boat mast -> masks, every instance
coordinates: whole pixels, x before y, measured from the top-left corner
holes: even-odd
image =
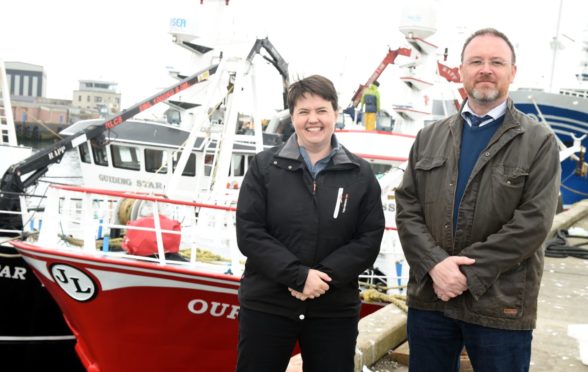
[[[556,60],[558,49],[560,49],[560,30],[561,16],[563,4],[563,0],[560,0],[556,28],[556,33],[554,38],[552,42],[552,47],[553,51],[551,69],[549,88],[549,92],[551,92],[553,88],[553,80],[554,80]]]

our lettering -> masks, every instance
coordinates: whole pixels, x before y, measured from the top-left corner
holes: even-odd
[[[219,317],[223,316],[225,312],[229,305],[230,304],[223,304],[216,302],[212,302],[212,307],[210,313],[211,315],[215,317]],[[223,306],[222,307],[219,311],[219,306]]]
[[[189,302],[188,307],[190,311],[191,312],[195,314],[202,314],[206,312],[208,308],[208,304],[206,301],[197,299]]]
[[[214,317],[225,317],[228,319],[237,319],[238,314],[239,310],[239,306],[226,303],[222,303],[213,301],[210,304],[206,301],[202,299],[193,299],[188,304],[188,310],[192,313],[198,315],[208,314]]]

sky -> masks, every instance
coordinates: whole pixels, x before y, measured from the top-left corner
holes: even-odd
[[[389,49],[408,46],[398,26],[417,19],[429,20],[437,31],[426,40],[440,47],[439,52],[448,47],[448,65],[458,66],[462,43],[471,32],[483,27],[494,27],[506,33],[516,47],[518,71],[514,86],[540,86],[546,88],[550,80],[553,55],[549,46],[558,29],[558,12],[562,4],[559,29],[562,48],[556,58],[554,81],[558,84],[567,84],[578,70],[584,28],[588,28],[588,0],[492,0],[412,0],[403,2],[391,0],[231,0],[227,7],[222,0],[179,0],[103,0],[99,1],[37,0],[7,0],[0,21],[0,58],[6,61],[19,61],[43,66],[47,77],[47,97],[71,99],[81,80],[93,79],[116,82],[122,95],[122,108],[128,107],[174,83],[167,71],[175,69],[190,75],[201,68],[189,53],[171,42],[170,23],[171,18],[186,19],[186,29],[201,36],[200,40],[236,40],[245,45],[253,45],[255,38],[268,36],[289,65],[290,73],[294,78],[319,73],[331,78],[340,91],[343,100],[349,99],[359,84],[367,80]],[[380,80],[382,93],[393,94],[394,69],[389,67]],[[268,107],[275,107],[281,98],[279,85],[274,93],[265,98]]]

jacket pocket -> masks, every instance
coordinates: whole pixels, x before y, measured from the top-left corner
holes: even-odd
[[[439,185],[446,179],[445,168],[446,158],[437,157],[439,158],[424,158],[419,160],[415,165],[416,176],[418,185],[420,192],[420,200],[422,200],[426,203],[431,203],[437,200],[440,194],[439,189]]]
[[[513,269],[500,275],[495,282],[477,302],[471,295],[466,296],[466,301],[467,305],[473,313],[481,315],[499,318],[509,318],[514,319],[522,317],[523,313],[523,307],[526,284],[526,280],[527,264],[520,264]]]
[[[518,206],[523,193],[528,174],[529,172],[519,167],[509,167],[501,164],[492,168],[492,189],[490,192],[491,199],[495,214],[502,222],[510,219],[515,208]]]
[[[416,285],[409,285],[408,288],[407,294],[409,298],[415,298],[415,300],[421,303],[432,303],[440,301],[434,291],[431,277],[427,274],[419,283],[412,276],[410,283],[414,282]]]

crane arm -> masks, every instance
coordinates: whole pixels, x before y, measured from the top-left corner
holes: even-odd
[[[29,157],[9,167],[4,175],[0,184],[0,208],[9,194],[20,193],[27,187],[36,182],[47,170],[49,165],[60,162],[66,151],[71,149],[86,141],[98,139],[104,132],[117,126],[141,112],[200,82],[207,80],[209,76],[216,72],[218,65],[212,65],[150,97],[140,102],[103,122],[85,129],[67,137],[54,144],[35,153]],[[23,177],[30,173],[29,177],[25,179]]]
[[[271,59],[267,57],[262,55],[262,57],[272,64],[278,71],[282,77],[283,89],[283,99],[284,107],[287,108],[288,107],[287,100],[287,92],[289,84],[289,77],[288,64],[268,38],[267,37],[262,39],[257,39],[247,57],[247,62],[252,62],[256,54],[260,54],[261,49],[265,49],[271,58]]]
[[[400,55],[407,56],[411,56],[411,49],[405,48],[400,48],[393,50],[389,49],[388,52],[382,61],[377,67],[365,84],[359,86],[351,100],[351,106],[357,107],[361,99],[364,90],[378,79],[383,72],[389,64],[393,64],[396,58]]]

